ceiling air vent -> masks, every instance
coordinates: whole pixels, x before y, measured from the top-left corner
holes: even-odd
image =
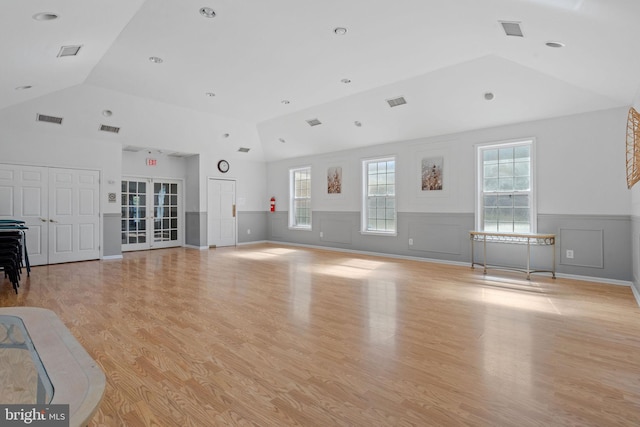
[[[323,123],[316,118],[314,119],[307,120],[307,122],[311,127],[316,126],[321,124]]]
[[[76,45],[78,46],[62,46],[57,56],[58,57],[76,56],[81,48],[82,46],[80,45]]]
[[[238,152],[248,153],[250,150],[250,148],[240,147],[238,150]]]
[[[62,124],[63,118],[59,117],[37,114],[37,121],[51,123],[58,124]]]
[[[118,134],[120,129],[119,127],[104,125],[103,124],[100,126],[100,130],[102,131],[114,133]]]
[[[388,99],[387,102],[388,103],[390,107],[394,107],[406,104],[407,103],[404,97],[400,96],[402,97],[397,97],[392,99]]]
[[[521,28],[520,26],[520,22],[514,21],[499,21],[503,28],[507,36],[522,37],[523,37],[523,33]]]
[[[122,149],[123,151],[128,152],[138,152],[144,149],[142,147],[128,146],[124,146]]]

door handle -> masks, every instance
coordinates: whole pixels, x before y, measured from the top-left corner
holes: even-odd
[[[52,220],[54,219],[49,219],[49,222],[53,223],[57,223],[59,221]]]
[[[236,215],[236,206],[234,203],[232,206],[232,217],[234,217],[235,219]]]
[[[44,218],[40,218],[41,222],[46,222],[48,221]]]

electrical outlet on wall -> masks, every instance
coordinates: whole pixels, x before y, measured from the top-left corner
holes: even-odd
[[[409,245],[413,245],[413,239],[411,238],[409,238]]]
[[[574,251],[570,249],[566,250],[566,258],[569,259],[573,259],[574,257]]]

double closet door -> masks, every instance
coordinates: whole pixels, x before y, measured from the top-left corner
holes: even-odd
[[[126,177],[122,179],[121,234],[122,250],[126,251],[151,249],[180,246],[183,244],[182,196],[181,181],[176,180]]]
[[[0,219],[15,219],[25,221],[25,225],[29,228],[26,232],[27,248],[31,265],[39,265],[98,259],[100,254],[99,171],[0,164]]]

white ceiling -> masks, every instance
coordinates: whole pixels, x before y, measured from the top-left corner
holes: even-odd
[[[108,138],[124,144],[184,152],[231,152],[242,146],[251,148],[250,159],[272,160],[584,112],[631,105],[640,85],[640,59],[636,45],[640,38],[640,1],[634,0],[214,0],[113,0],[106,2],[71,0],[11,1],[0,16],[0,44],[4,53],[0,74],[0,114],[9,115],[14,126],[37,126],[34,112],[65,116],[64,132],[87,140]],[[500,24],[501,20],[521,22],[524,37],[506,37]],[[83,45],[77,57],[56,58],[61,45]],[[99,123],[122,127],[119,135],[98,135]],[[408,104],[391,109],[384,100],[403,95]],[[32,17],[40,12],[56,13],[59,19],[39,22]],[[203,7],[213,8],[218,16],[205,19],[198,11]],[[549,41],[561,41],[567,46],[558,50],[544,45]],[[311,128],[305,121],[316,117],[324,124]],[[148,61],[151,55],[164,59],[160,65]],[[335,27],[346,27],[346,35],[335,35]],[[492,102],[484,99],[486,91],[496,94]],[[107,108],[114,114],[107,119],[100,113]],[[25,84],[33,87],[26,90],[14,89]]]

